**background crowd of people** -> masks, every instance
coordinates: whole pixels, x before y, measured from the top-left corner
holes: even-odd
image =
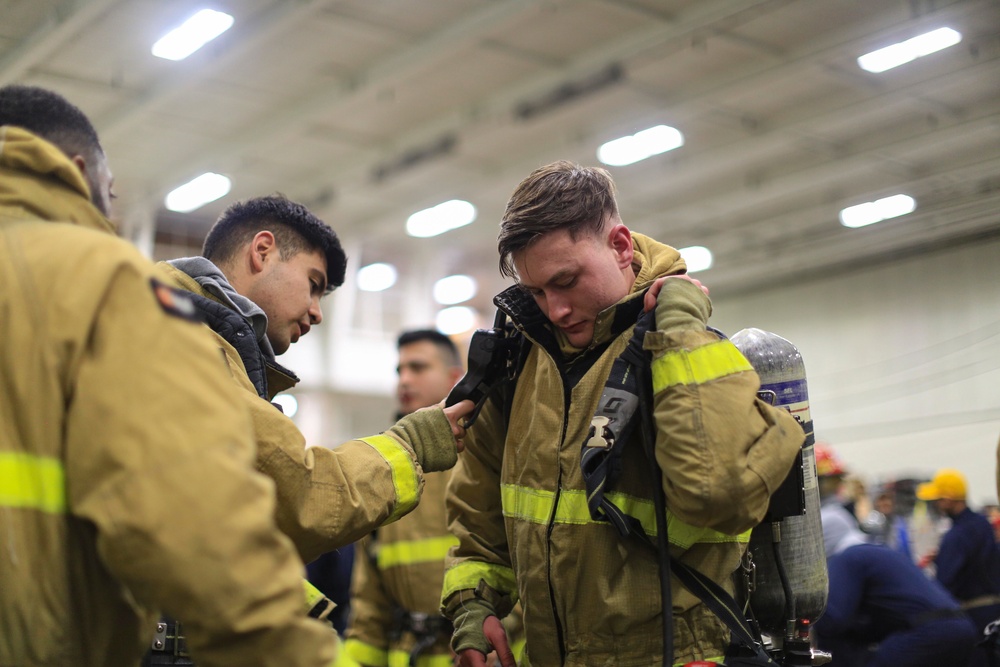
[[[989,625],[1000,617],[1000,555],[995,506],[969,507],[967,482],[960,470],[941,468],[928,483],[908,478],[877,481],[871,493],[860,474],[850,472],[829,444],[816,444],[816,458],[822,507],[821,514],[830,581],[828,607],[814,629],[817,646],[833,654],[833,665],[989,665],[994,646],[984,642]]]

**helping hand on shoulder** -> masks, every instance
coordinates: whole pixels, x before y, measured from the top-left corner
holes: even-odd
[[[677,274],[656,279],[645,294],[644,299],[644,311],[647,312],[653,309],[656,305],[658,296],[666,280],[673,279],[680,279],[689,281],[701,289],[707,297],[709,294],[709,288],[701,283],[698,279],[686,274]]]

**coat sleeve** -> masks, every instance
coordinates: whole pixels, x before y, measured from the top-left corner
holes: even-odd
[[[300,563],[290,542],[273,525],[274,494],[271,482],[252,470],[253,443],[247,409],[219,361],[218,352],[202,327],[169,314],[150,286],[150,274],[135,260],[116,269],[102,295],[94,295],[93,324],[67,372],[66,467],[69,510],[92,526],[98,556],[142,607],[162,609],[184,622],[193,656],[204,667],[251,664],[280,666],[328,664],[335,652],[334,638],[327,628],[305,616]]]
[[[772,407],[755,397],[761,382],[749,363],[732,343],[705,329],[711,304],[698,287],[684,279],[667,279],[657,300],[657,330],[647,333],[643,344],[654,356],[651,364],[656,428],[656,457],[663,474],[663,484],[668,506],[680,520],[695,527],[708,528],[734,535],[752,528],[764,517],[771,496],[787,475],[805,437],[803,431],[787,411]]]
[[[349,656],[365,667],[381,667],[388,664],[388,653],[390,646],[389,631],[393,623],[394,603],[386,591],[380,571],[371,552],[372,536],[366,536],[356,547],[351,589],[351,616],[346,635],[347,639],[345,646]]]
[[[247,391],[243,391],[244,399],[252,414],[258,449],[257,468],[275,481],[277,495],[277,524],[295,544],[304,562],[310,562],[321,554],[356,541],[381,525],[404,516],[416,506],[423,488],[423,472],[411,447],[399,438],[386,434],[349,441],[332,449],[319,446],[307,447],[304,437],[293,422],[267,401]],[[449,432],[441,438],[454,439]]]
[[[483,408],[477,421],[466,434],[465,445],[448,487],[446,502],[450,532],[459,540],[459,544],[451,549],[445,563],[446,569],[442,594],[442,610],[448,615],[449,603],[471,593],[484,581],[492,597],[501,602],[498,610],[502,616],[517,599],[516,584],[508,550],[502,507],[500,477],[504,437],[506,429],[501,409],[492,401]]]

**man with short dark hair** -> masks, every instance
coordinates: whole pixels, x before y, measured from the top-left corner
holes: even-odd
[[[305,616],[299,558],[273,522],[274,497],[271,483],[250,469],[254,448],[249,415],[202,326],[188,321],[189,302],[159,282],[153,265],[113,232],[109,219],[111,174],[95,131],[82,112],[56,93],[31,86],[0,87],[0,342],[0,510],[4,545],[0,552],[0,665],[135,665],[153,637],[154,622],[161,608],[186,620],[189,648],[204,667],[237,665],[321,667],[334,657],[334,642],[327,628]]]
[[[335,232],[305,207],[280,195],[274,195],[237,202],[226,209],[206,236],[201,257],[192,259],[206,266],[205,260],[216,266],[236,292],[260,307],[268,317],[267,339],[275,355],[281,355],[314,325],[322,321],[320,298],[343,284],[347,262],[345,253]],[[303,264],[310,289],[307,303],[304,290],[297,290],[287,282],[294,279],[294,271],[285,270],[273,275],[265,268],[296,269],[296,263]],[[197,270],[191,261],[175,260],[172,265]],[[256,254],[247,255],[246,248],[252,248]],[[268,254],[272,248],[277,251],[276,257]],[[268,266],[268,259],[278,260]]]
[[[276,394],[297,384],[298,378],[274,359],[323,320],[319,299],[344,281],[346,258],[334,231],[301,205],[278,194],[239,202],[227,208],[207,235],[204,256],[179,259],[159,264],[176,286],[189,292],[200,317],[211,327],[249,406],[258,440],[257,468],[275,480],[278,501],[276,518],[280,528],[292,539],[305,563],[329,551],[353,542],[384,523],[394,521],[414,509],[420,497],[423,473],[451,468],[457,456],[453,434],[461,431],[445,417],[458,415],[451,407],[445,414],[438,408],[406,416],[384,434],[354,440],[334,448],[308,447],[296,425],[270,402]]]
[[[432,667],[451,664],[452,658],[448,643],[451,636],[451,625],[439,613],[439,601],[446,553],[458,541],[448,532],[444,501],[445,492],[451,472],[427,474],[420,504],[410,515],[395,523],[382,527],[357,543],[352,584],[351,611],[345,647],[349,656],[366,667],[390,664],[414,664],[418,667]],[[463,373],[462,361],[453,341],[439,331],[425,329],[405,332],[398,337],[397,397],[400,416],[442,402]]]
[[[610,173],[559,161],[536,170],[514,190],[502,219],[498,243],[501,271],[519,283],[494,299],[524,336],[516,377],[506,396],[487,401],[470,430],[448,493],[450,527],[460,542],[450,555],[441,604],[456,626],[453,644],[464,665],[483,665],[485,653],[495,647],[504,666],[513,664],[499,620],[518,598],[523,602],[527,660],[538,665],[651,665],[664,663],[663,604],[672,605],[674,650],[667,663],[721,658],[729,643],[729,628],[672,576],[672,600],[661,600],[657,552],[644,544],[637,529],[625,540],[607,519],[614,514],[618,526],[638,525],[651,540],[658,534],[655,501],[661,488],[666,497],[671,560],[683,562],[732,592],[731,576],[745,551],[751,528],[763,517],[771,494],[784,481],[805,437],[789,413],[758,400],[759,378],[737,348],[705,327],[712,307],[700,282],[688,276],[678,251],[630,230],[621,222]],[[594,452],[611,447],[612,440],[596,414],[613,365],[629,343],[640,313],[655,306],[655,326],[645,334],[641,346],[651,354],[652,397],[656,466],[646,458],[639,427],[623,441],[614,484],[589,486],[581,466],[583,445],[594,442]],[[597,493],[604,495],[597,510],[591,504]]]

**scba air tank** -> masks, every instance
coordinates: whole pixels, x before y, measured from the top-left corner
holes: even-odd
[[[820,501],[816,470],[813,427],[810,413],[804,363],[798,349],[789,341],[775,334],[751,327],[735,334],[731,339],[760,376],[762,398],[776,406],[788,410],[807,434],[802,450],[801,475],[794,466],[789,477],[772,499],[768,517],[752,531],[749,549],[755,566],[754,589],[750,594],[750,605],[762,631],[787,639],[808,629],[824,612],[828,594],[828,579],[820,514]],[[790,494],[795,497],[790,510],[787,499]],[[791,590],[792,600],[787,600],[785,592]],[[783,586],[782,567],[787,578]]]

